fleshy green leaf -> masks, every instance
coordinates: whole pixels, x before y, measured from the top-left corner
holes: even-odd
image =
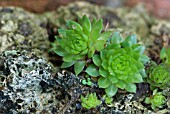
[[[139,58],[140,61],[144,64],[148,62],[150,58],[147,56],[143,54],[141,54]]]
[[[100,66],[102,62],[100,56],[101,55],[95,54],[94,54],[92,58],[93,61],[96,66]]]
[[[147,97],[144,102],[147,104],[150,104],[151,103],[151,99],[148,97]]]
[[[109,75],[108,71],[107,71],[102,68],[100,68],[99,71],[100,75],[104,77],[107,77]]]
[[[120,80],[115,84],[118,88],[123,89],[126,87],[126,83]]]
[[[76,62],[74,61],[72,62],[63,62],[61,66],[61,68],[67,68],[71,66]]]
[[[74,65],[74,69],[76,76],[81,72],[83,71],[81,70],[83,70],[85,65],[85,61],[76,61]]]
[[[143,78],[146,78],[147,76],[145,69],[141,69],[139,72]]]
[[[117,78],[117,77],[113,75],[109,75],[108,77],[111,82],[114,83],[116,83],[120,80],[118,79]]]
[[[107,31],[102,33],[101,34],[98,39],[98,40],[102,40],[107,41],[110,37],[112,33],[111,31]]]
[[[103,49],[105,50],[103,50],[100,52],[100,56],[102,60],[105,59],[106,53],[107,55],[107,50]]]
[[[167,58],[166,48],[163,47],[160,52],[160,59],[163,60]]]
[[[154,111],[156,108],[157,107],[153,104],[152,103],[151,107]]]
[[[103,22],[101,18],[100,20],[95,23],[92,27],[92,29],[90,35],[90,39],[94,42],[98,39],[103,27]]]
[[[83,55],[67,55],[63,57],[63,61],[68,62],[72,62],[76,60],[81,60],[79,59],[83,58]]]
[[[75,55],[67,55],[63,57],[63,61],[68,62],[72,62],[76,60]]]
[[[129,36],[120,44],[124,47],[129,47],[133,45],[134,43],[135,45],[137,41],[136,37],[137,36],[133,34]]]
[[[108,61],[109,60],[105,59],[102,61],[102,67],[106,70],[108,67]]]
[[[167,56],[168,61],[167,59],[168,64],[170,64],[170,48],[168,48],[167,53],[168,58]]]
[[[100,88],[107,88],[111,83],[108,78],[100,77],[98,80],[99,89]]]
[[[117,93],[118,89],[117,87],[112,84],[108,87],[104,89],[106,90],[105,91],[108,97],[112,97],[113,96]]]
[[[98,40],[98,41],[94,43],[94,46],[97,51],[102,51],[100,50],[104,49],[104,46],[106,42],[103,40]]]
[[[91,76],[95,77],[100,75],[98,70],[97,70],[95,65],[91,64],[92,65],[89,65],[85,71],[85,72]]]
[[[82,25],[79,25],[77,22],[73,21],[67,21],[66,24],[68,27],[68,28],[79,31],[80,32],[84,29],[80,26]]]
[[[84,15],[81,21],[81,24],[83,28],[85,34],[88,35],[90,34],[91,28],[91,23],[89,19],[90,18],[88,18]]]
[[[95,26],[97,21],[96,18],[94,18],[91,24],[92,24],[92,29],[94,26],[94,24]]]
[[[141,62],[137,61],[139,62],[136,62],[136,66],[139,70],[144,68],[144,66]]]
[[[68,52],[67,52],[62,48],[58,46],[54,51],[54,52],[60,56],[64,56],[68,55]]]
[[[123,39],[118,31],[116,33],[115,31],[110,39],[111,44],[118,44],[123,41]]]
[[[132,83],[126,83],[126,85],[125,89],[129,92],[131,92],[136,93],[136,85]]]
[[[61,37],[66,37],[66,30],[64,29],[58,29],[58,32]],[[56,35],[55,38],[57,37]]]
[[[138,73],[134,74],[134,83],[139,83],[143,82],[143,80],[142,76]]]
[[[95,49],[92,45],[92,48],[91,46],[88,52],[88,58],[90,58],[94,55],[95,51]]]
[[[126,80],[124,81],[127,83],[134,83],[135,78],[134,80],[133,74],[129,74],[131,75],[128,75]]]
[[[133,46],[132,44],[132,49],[136,52],[142,54],[144,53],[145,47],[143,45],[139,44],[134,44]]]
[[[59,44],[61,43],[62,38],[58,37],[60,36],[55,36],[55,40],[57,40],[53,43]],[[53,45],[54,45],[55,44],[53,44]]]
[[[128,43],[130,43],[132,44],[130,45],[135,44],[137,43],[137,39],[135,34],[131,34],[133,35],[129,35],[125,40],[130,42]]]

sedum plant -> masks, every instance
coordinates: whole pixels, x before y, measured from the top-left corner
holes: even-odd
[[[153,63],[149,70],[149,75],[147,80],[150,85],[150,87],[152,90],[156,88],[165,89],[166,87],[170,87],[170,66],[167,64],[161,63],[163,64],[156,65],[156,63]]]
[[[163,108],[161,107],[165,104],[166,100],[166,97],[161,93],[163,92],[157,92],[157,90],[156,88],[153,92],[153,95],[151,97],[147,97],[145,100],[146,105],[147,104],[151,104],[151,108],[154,110],[157,108]]]
[[[60,35],[55,37],[57,41],[57,45],[53,45],[54,52],[60,56],[64,57],[63,58],[62,68],[66,68],[71,66],[74,65],[74,70],[77,76],[83,69],[86,64],[87,60],[92,57],[96,50],[97,51],[101,51],[104,47],[106,43],[106,41],[109,37],[112,34],[109,31],[101,33],[101,32],[103,28],[103,24],[102,19],[98,20],[98,22],[95,18],[91,23],[89,19],[85,16],[81,17],[83,18],[79,18],[78,23],[73,21],[67,21],[66,26],[67,24],[67,29],[60,29],[58,30],[59,34]]]
[[[99,100],[98,99],[96,95],[96,93],[90,93],[92,94],[87,94],[85,97],[81,95],[81,103],[82,107],[83,107],[89,110],[89,109],[94,108],[95,108],[101,104],[102,102]]]
[[[100,54],[94,54],[92,58],[93,61],[95,65],[89,65],[86,71],[89,75],[96,77],[99,77],[98,82],[99,88],[104,88],[106,93],[108,97],[112,97],[113,96],[117,93],[118,89],[119,88],[123,90],[125,89],[126,91],[131,92],[136,92],[136,87],[135,83],[138,83],[143,82],[143,78],[146,77],[145,68],[144,64],[150,59],[147,56],[143,54],[145,48],[141,44],[137,44],[137,40],[135,35],[132,35],[128,36],[124,41],[123,39],[119,33],[120,32],[115,32],[112,37],[108,40],[106,48],[101,51]],[[96,70],[96,66],[98,67]]]

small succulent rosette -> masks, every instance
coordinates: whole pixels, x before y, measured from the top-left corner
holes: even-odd
[[[161,93],[163,92],[157,92],[157,90],[156,88],[153,92],[153,95],[151,97],[147,97],[144,102],[147,104],[151,104],[151,108],[154,110],[156,110],[156,108],[162,108],[166,102],[166,97]]]
[[[96,95],[96,93],[90,93],[92,94],[87,94],[85,97],[81,95],[81,103],[82,107],[86,108],[87,109],[95,108],[101,104],[102,103],[100,99],[99,101]]]
[[[143,82],[143,78],[146,77],[145,68],[144,64],[150,59],[144,54],[143,53],[145,48],[141,44],[137,44],[137,40],[135,35],[132,35],[128,36],[124,41],[123,39],[119,33],[120,32],[115,32],[111,38],[108,41],[106,48],[101,51],[100,54],[95,54],[92,58],[93,61],[95,65],[90,65],[86,70],[86,72],[90,75],[95,77],[99,77],[98,82],[99,88],[104,88],[106,93],[108,97],[114,96],[117,92],[118,88],[127,90],[129,92],[136,92],[136,87],[135,83],[139,83]],[[98,68],[95,67],[97,66]]]
[[[149,70],[148,83],[149,83],[152,90],[156,88],[165,89],[166,87],[170,87],[170,65],[162,63],[163,64],[155,65],[151,66]]]
[[[95,52],[95,51],[99,51],[103,49],[106,43],[106,41],[112,33],[108,31],[104,32],[101,33],[101,32],[103,28],[103,24],[102,19],[98,20],[98,22],[95,18],[91,23],[89,19],[85,16],[84,15],[81,19],[80,17],[78,23],[73,21],[67,21],[67,29],[60,29],[58,30],[59,34],[60,35],[55,37],[56,39],[55,46],[53,43],[53,48],[55,53],[63,57],[63,61],[64,61],[61,67],[64,68],[70,67],[70,66],[74,65],[74,70],[77,76],[81,71],[82,71],[86,63],[86,60],[92,57]]]

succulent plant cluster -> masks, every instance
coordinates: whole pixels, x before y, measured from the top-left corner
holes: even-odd
[[[146,105],[147,104],[151,104],[151,108],[154,110],[157,108],[162,108],[166,101],[166,97],[161,93],[163,92],[157,92],[157,90],[156,88],[153,92],[153,95],[151,97],[147,97],[145,100]]]
[[[85,16],[84,15],[81,19],[80,17],[78,23],[73,21],[67,21],[67,25],[68,29],[60,29],[58,30],[59,34],[59,36],[56,36],[56,41],[57,39],[58,46],[54,48],[55,53],[63,57],[63,61],[64,61],[61,67],[64,68],[70,67],[70,66],[74,65],[74,70],[77,76],[81,71],[82,71],[86,63],[87,58],[91,58],[95,52],[95,51],[99,51],[103,49],[107,39],[111,34],[109,31],[101,33],[103,26],[102,20],[101,19],[97,21],[98,20],[94,19],[91,24],[90,20]]]
[[[98,99],[96,95],[96,93],[90,93],[92,94],[87,94],[85,97],[81,95],[81,99],[82,103],[81,101],[82,108],[83,107],[87,109],[95,108],[101,104],[102,102],[99,100]]]
[[[129,92],[136,92],[136,87],[135,83],[143,82],[143,78],[146,77],[145,68],[144,64],[150,59],[143,53],[145,48],[142,44],[137,44],[137,40],[136,35],[130,35],[124,40],[119,32],[110,33],[112,32],[108,31],[101,33],[103,26],[101,18],[97,22],[95,18],[91,23],[89,19],[85,16],[81,17],[78,22],[71,21],[67,21],[67,25],[68,29],[59,29],[59,36],[56,36],[57,45],[56,43],[53,48],[55,53],[63,57],[63,63],[61,66],[62,68],[66,68],[74,65],[74,70],[77,75],[84,70],[88,75],[94,77],[98,77],[98,82],[99,88],[104,88],[107,96],[110,97],[114,96],[117,92],[119,88],[123,90],[125,89]]]

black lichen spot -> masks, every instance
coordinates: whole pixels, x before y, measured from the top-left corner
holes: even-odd
[[[29,109],[31,113],[35,113],[36,111],[36,109],[35,108],[31,108]]]
[[[51,112],[52,114],[56,114],[57,110],[55,107],[53,107]]]
[[[24,92],[26,90],[22,89],[16,89],[16,92]]]
[[[48,84],[46,82],[42,81],[39,83],[42,89],[42,92],[46,92],[46,91],[48,88]]]
[[[3,74],[6,76],[7,76],[11,73],[10,72],[9,68],[4,68],[3,70]]]
[[[48,100],[48,103],[53,103],[53,100]]]
[[[6,101],[5,101],[3,105],[5,108],[9,110],[9,109],[13,108],[14,104],[12,100],[8,100]]]
[[[26,37],[32,34],[33,32],[32,28],[28,22],[19,22],[18,25],[19,28],[18,29],[19,34],[20,34]]]
[[[21,99],[17,99],[16,102],[18,103],[22,103],[24,101]]]
[[[0,80],[0,82],[4,82],[5,78],[3,77],[1,77]]]
[[[43,74],[43,70],[41,70],[40,69],[39,74]]]
[[[23,107],[21,105],[17,105],[17,109],[21,109]]]

